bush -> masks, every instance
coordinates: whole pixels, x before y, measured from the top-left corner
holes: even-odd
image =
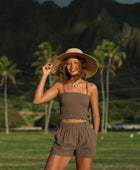
[[[52,112],[49,124],[49,128],[56,128],[59,122],[59,114],[53,113]],[[44,115],[39,119],[34,122],[35,127],[36,126],[41,127],[44,129],[45,125],[45,115]]]
[[[24,120],[18,113],[19,112],[9,111],[8,116],[9,129],[10,128],[16,127],[20,127],[26,125],[27,125]],[[5,128],[5,118],[4,113],[3,111],[0,115],[0,128]]]
[[[52,111],[50,119],[49,128],[56,128],[58,124],[59,120],[60,114],[59,104],[57,100],[54,100],[53,103]],[[40,127],[44,128],[45,122],[45,115],[44,115],[39,119],[34,122],[35,127],[36,126],[42,126]]]
[[[140,123],[140,112],[139,107],[140,109],[140,103],[139,101],[131,100],[117,100],[115,101],[110,101],[109,108],[109,121],[120,120],[124,119],[123,120],[123,123]]]

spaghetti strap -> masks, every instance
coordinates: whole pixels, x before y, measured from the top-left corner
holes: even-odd
[[[63,94],[65,91],[64,82],[63,85]]]
[[[87,93],[86,93],[88,96],[88,82],[86,80],[86,89]]]

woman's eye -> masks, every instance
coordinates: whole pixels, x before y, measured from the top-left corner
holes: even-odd
[[[77,65],[78,63],[79,65],[79,61],[75,61],[73,62],[67,62],[66,65],[71,65],[72,63]]]
[[[79,61],[75,61],[75,64],[79,64]]]

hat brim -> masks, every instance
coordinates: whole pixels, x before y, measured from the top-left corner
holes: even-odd
[[[68,57],[75,56],[79,56],[79,57],[84,59],[86,62],[87,67],[86,70],[86,78],[88,78],[92,76],[97,72],[98,68],[97,63],[95,59],[89,55],[85,53],[70,52],[68,53],[64,53],[58,56],[53,62],[53,66],[51,70],[52,73],[56,74],[56,71],[57,73],[59,67],[62,62],[63,64],[64,59],[66,59]]]

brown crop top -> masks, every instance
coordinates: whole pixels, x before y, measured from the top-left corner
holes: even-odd
[[[63,89],[64,91],[62,95],[60,97],[60,120],[65,119],[82,119],[87,120],[87,112],[89,103],[88,88],[88,82],[86,82],[86,92],[87,90],[86,94],[75,92],[65,92],[65,88],[63,84]]]

